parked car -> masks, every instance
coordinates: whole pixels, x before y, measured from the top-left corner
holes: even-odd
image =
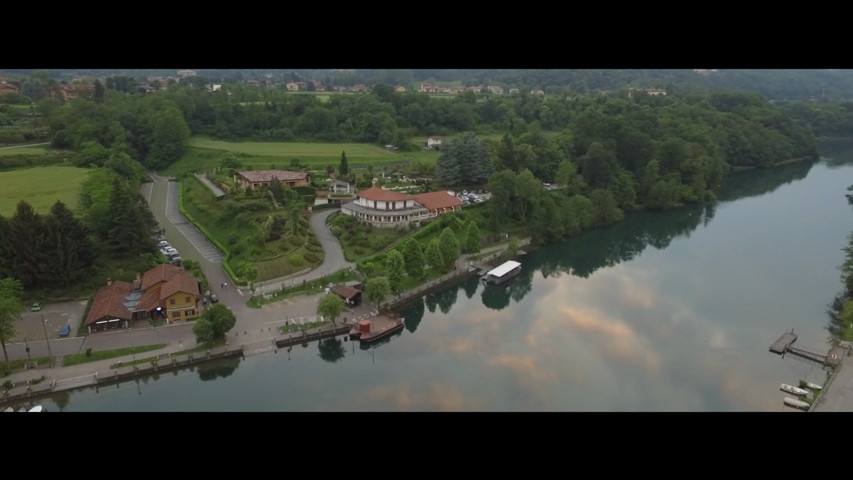
[[[170,247],[170,245],[168,241],[164,240],[160,240],[158,243],[158,246],[165,248],[166,247]]]
[[[179,256],[172,256],[174,257],[170,257],[169,260],[170,264],[176,265],[180,265],[182,262],[182,258]]]
[[[216,303],[219,301],[217,295],[215,294],[211,294],[210,297],[210,302],[212,303]]]
[[[68,324],[63,324],[60,330],[60,337],[66,337],[70,335],[70,325]]]
[[[37,312],[41,310],[42,306],[41,302],[37,302],[39,301],[33,303],[30,309],[30,311],[35,312]]]

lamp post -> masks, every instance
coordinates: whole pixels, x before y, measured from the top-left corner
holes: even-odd
[[[43,316],[43,314],[40,314],[46,342],[48,350],[49,358],[53,359],[52,358],[52,353],[50,348],[49,341],[46,328],[46,322]],[[51,360],[50,364],[52,368],[52,366],[53,362]]]
[[[25,336],[25,348],[27,355],[28,359],[28,363],[31,363],[30,349],[28,345],[27,339]]]

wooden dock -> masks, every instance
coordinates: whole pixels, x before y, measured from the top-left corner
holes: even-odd
[[[842,359],[848,352],[848,348],[840,346],[835,346],[831,348],[827,354],[823,354],[815,352],[802,348],[791,346],[797,339],[797,335],[793,333],[793,328],[790,332],[786,332],[775,342],[770,346],[769,351],[782,355],[788,353],[825,366],[836,366],[840,364]]]
[[[779,354],[784,354],[788,349],[797,339],[797,335],[793,333],[793,328],[790,332],[786,332],[775,342],[770,346],[769,350],[774,353]]]

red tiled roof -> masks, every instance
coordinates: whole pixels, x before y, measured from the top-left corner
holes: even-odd
[[[177,274],[183,271],[183,268],[173,265],[163,263],[145,272],[142,278],[142,282],[140,288],[147,291],[151,287],[162,281],[167,281]]]
[[[89,325],[107,317],[127,320],[131,320],[131,312],[122,304],[126,302],[125,297],[131,293],[132,289],[132,283],[121,281],[114,281],[111,285],[102,287],[97,291],[85,321],[85,325]]]
[[[371,187],[357,194],[359,197],[376,201],[390,201],[409,200],[414,198],[409,195],[384,189],[377,187]]]
[[[361,292],[359,290],[341,283],[340,283],[333,286],[330,290],[330,292],[338,295],[346,299],[351,299]]]
[[[183,272],[173,277],[160,287],[160,300],[163,300],[178,292],[182,292],[190,294],[198,298],[199,295],[198,280],[190,275]]]
[[[242,171],[237,173],[249,182],[270,182],[274,176],[280,181],[286,181],[303,180],[307,179],[307,172],[301,172],[281,170],[255,170],[251,171]]]
[[[445,190],[446,191],[439,191],[424,193],[413,195],[414,199],[425,207],[430,210],[459,206],[465,205],[462,201],[454,195]]]
[[[154,289],[145,292],[140,299],[137,305],[137,309],[149,312],[153,310],[158,306],[159,306],[160,294],[161,289]]]

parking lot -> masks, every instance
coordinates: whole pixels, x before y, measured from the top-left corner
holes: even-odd
[[[65,302],[44,304],[38,313],[27,310],[15,324],[15,334],[9,343],[44,340],[46,335],[49,340],[60,338],[60,330],[64,324],[70,325],[70,337],[76,336],[84,314],[87,303],[86,301]]]

